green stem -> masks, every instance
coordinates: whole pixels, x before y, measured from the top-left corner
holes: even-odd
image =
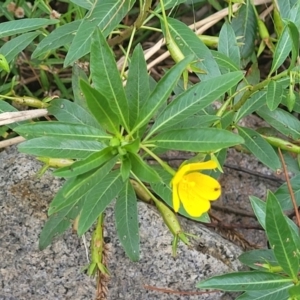
[[[141,144],[141,149],[142,149],[158,162],[164,169],[172,175],[174,176],[176,172],[166,163],[155,154],[149,149],[144,145]]]
[[[268,85],[271,80],[275,80],[279,79],[288,75],[288,71],[287,70],[285,71],[272,77],[270,77],[261,82],[254,86],[251,86],[248,91],[246,91],[238,103],[233,106],[232,110],[234,111],[238,111],[246,102],[254,93],[262,89],[266,86]]]

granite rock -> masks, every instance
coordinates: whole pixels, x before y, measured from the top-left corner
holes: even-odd
[[[95,298],[95,280],[82,273],[81,268],[87,264],[86,251],[83,240],[79,238],[70,230],[58,238],[47,248],[43,251],[38,251],[38,240],[41,229],[47,218],[47,208],[53,197],[63,183],[63,181],[52,176],[50,171],[38,180],[35,175],[42,165],[32,157],[18,153],[15,147],[11,147],[0,153],[0,290],[0,300],[34,300],[41,299],[45,300],[64,299],[80,300]],[[196,299],[200,300],[231,299],[231,296],[220,293],[207,293],[200,295],[191,295],[163,293],[163,289],[178,291],[200,292],[195,287],[196,283],[213,275],[238,270],[241,266],[237,259],[241,253],[241,249],[203,226],[188,220],[181,219],[184,229],[188,232],[196,235],[200,238],[192,249],[180,243],[178,250],[178,256],[175,260],[171,255],[171,244],[172,236],[162,221],[155,209],[143,203],[138,203],[139,213],[141,244],[140,262],[132,263],[126,256],[116,236],[113,212],[113,205],[106,210],[105,235],[110,237],[109,250],[109,268],[111,276],[108,286],[109,290],[108,300],[127,299],[137,300],[142,299],[175,300],[179,299],[190,300]],[[160,288],[159,292],[145,286]],[[90,240],[90,233],[87,233],[86,240]],[[196,247],[200,242],[202,247]]]

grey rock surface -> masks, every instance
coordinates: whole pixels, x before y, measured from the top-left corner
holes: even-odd
[[[95,298],[95,280],[81,272],[81,268],[87,264],[86,252],[83,242],[70,230],[53,242],[45,251],[38,251],[38,240],[40,231],[47,218],[47,206],[64,181],[52,177],[51,172],[47,172],[42,178],[36,179],[36,173],[42,165],[32,157],[18,153],[15,147],[11,147],[0,153],[0,300],[34,300],[41,299],[46,300],[63,299],[82,300]],[[132,263],[126,256],[116,236],[112,205],[107,209],[106,220],[106,235],[111,238],[109,256],[109,267],[111,274],[108,300],[128,299],[137,300],[141,299],[184,300],[200,300],[233,299],[228,295],[220,293],[207,293],[200,295],[191,295],[163,293],[163,290],[199,292],[195,287],[196,283],[213,275],[235,270],[241,267],[236,258],[242,253],[239,248],[205,227],[187,220],[182,220],[183,226],[186,231],[197,235],[201,244],[201,249],[196,247],[190,249],[180,243],[177,260],[171,257],[171,243],[172,237],[168,230],[155,210],[143,203],[139,203],[139,207],[141,246],[141,260],[137,263]],[[146,286],[161,288],[160,292],[144,287]],[[88,233],[87,238],[88,242],[90,237]]]

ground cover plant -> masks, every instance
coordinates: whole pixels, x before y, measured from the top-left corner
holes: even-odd
[[[266,232],[271,249],[256,250],[244,253],[239,259],[252,270],[218,276],[195,284],[199,288],[206,288],[244,292],[239,299],[299,299],[299,202],[300,102],[298,90],[299,76],[299,56],[300,2],[296,0],[282,1],[230,1],[222,3],[215,1],[180,1],[118,0],[96,1],[67,1],[6,2],[0,9],[1,66],[0,106],[1,146],[24,140],[18,147],[19,151],[36,156],[45,163],[40,175],[49,167],[54,167],[53,175],[67,179],[51,203],[48,212],[49,218],[40,234],[39,249],[45,249],[56,236],[64,232],[73,224],[80,237],[93,227],[94,232],[91,243],[91,262],[87,269],[88,274],[101,276],[108,273],[104,257],[104,241],[102,229],[107,206],[113,203],[117,233],[126,254],[133,261],[139,260],[139,240],[137,198],[154,204],[174,237],[172,252],[175,257],[178,241],[189,245],[191,237],[182,231],[176,214],[198,221],[209,222],[210,202],[218,199],[222,192],[218,180],[230,146],[247,152],[273,171],[287,173],[287,182],[274,193],[269,192],[265,202],[251,195],[250,200],[258,220]],[[173,150],[191,153],[192,157],[175,170],[163,158],[163,154]],[[179,19],[189,11],[194,13],[202,7],[210,7],[200,21],[192,20],[190,27]],[[241,125],[243,120],[254,113],[267,124],[260,128],[251,128]],[[158,79],[151,74],[151,67],[171,55],[172,66],[164,66]],[[163,37],[149,49],[143,48],[148,36],[157,32]],[[295,210],[296,217],[293,221],[285,215],[286,210]],[[168,52],[155,55],[163,45]],[[287,170],[293,170],[293,179],[289,179]],[[211,28],[210,35],[202,35],[204,31]],[[156,58],[146,63],[154,54]]]

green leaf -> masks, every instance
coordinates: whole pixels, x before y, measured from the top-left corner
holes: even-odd
[[[227,91],[238,83],[243,77],[242,72],[234,72],[223,75],[214,78],[197,84],[190,88],[186,91],[182,93],[169,104],[157,118],[148,135],[146,136],[154,135],[152,134],[167,127],[174,127],[175,124],[192,116],[197,113],[217,99],[221,96]]]
[[[263,163],[270,168],[275,171],[281,168],[281,163],[276,153],[270,144],[263,139],[260,134],[253,130],[245,127],[237,127],[239,134],[244,140],[245,141],[244,146],[259,160]]]
[[[243,143],[244,141],[241,137],[226,130],[219,129],[213,128],[204,128],[196,129],[191,129],[173,130],[161,133],[156,136],[150,141],[147,143],[154,144],[159,147],[168,149],[177,150],[187,151],[206,152],[212,152],[220,149],[229,147]]]
[[[88,109],[87,104],[81,89],[80,86],[80,80],[87,82],[89,81],[88,77],[84,71],[78,64],[74,64],[72,70],[72,89],[74,97],[74,102],[80,106],[85,109]]]
[[[78,235],[81,236],[90,228],[97,218],[105,209],[110,203],[120,192],[124,184],[122,180],[121,175],[119,169],[111,172],[106,176],[96,185],[90,190],[88,194],[84,196],[84,204],[80,216],[78,226]]]
[[[112,169],[117,161],[117,157],[115,157],[107,162],[96,170],[93,170],[86,173],[70,179],[66,181],[66,182],[56,195],[50,205],[48,213],[50,215],[59,211],[70,205],[75,202],[77,202],[84,196],[102,180]]]
[[[296,300],[299,299],[300,292],[300,288],[299,284],[297,285],[295,285],[288,290],[290,291],[288,291],[291,298],[288,299],[292,299]]]
[[[235,299],[238,300],[286,300],[284,299],[288,300],[288,288],[293,285],[291,283],[291,285],[278,288],[269,290],[257,291],[250,291],[245,293],[237,298]]]
[[[17,127],[13,130],[28,139],[45,136],[63,138],[67,139],[86,140],[98,141],[107,140],[111,138],[111,136],[106,134],[106,133],[98,128],[95,128],[90,126],[79,124],[66,123],[57,121],[52,122],[46,121],[40,121],[40,122],[29,124],[25,124]]]
[[[292,49],[293,44],[289,33],[289,27],[286,25],[283,30],[281,36],[280,36],[275,49],[273,57],[271,69],[269,74],[271,74],[277,70],[284,62],[288,56]]]
[[[279,108],[271,112],[266,106],[264,106],[257,110],[258,115],[261,117],[268,123],[273,127],[283,134],[296,140],[300,138],[300,121],[290,113]]]
[[[233,19],[231,24],[234,30],[236,37],[243,37],[237,41],[244,44],[240,47],[241,59],[246,59],[253,53],[254,49],[257,29],[257,21],[254,10],[252,5],[252,1],[246,0],[244,5],[240,8]]]
[[[176,123],[176,128],[181,129],[195,128],[199,128],[210,127],[215,121],[220,120],[220,117],[213,115],[197,114],[190,117],[189,118],[179,122],[180,123]],[[163,131],[170,130],[170,128],[169,126],[165,126],[163,127],[165,128],[160,130]]]
[[[128,156],[126,156],[122,157],[122,158],[120,170],[123,182],[127,181],[129,179],[130,173],[132,167],[131,166],[131,161]]]
[[[266,231],[270,245],[273,248],[274,254],[279,264],[285,272],[295,280],[297,280],[298,269],[299,267],[299,262],[296,245],[293,239],[293,234],[292,236],[291,230],[283,214],[282,210],[278,201],[274,195],[269,191],[266,206]]]
[[[287,278],[278,274],[257,271],[253,271],[249,272],[247,271],[245,272],[237,272],[213,277],[208,279],[201,282],[196,285],[197,288],[208,289],[217,289],[227,291],[251,291],[264,290],[275,289],[281,287],[285,287],[290,286],[293,280],[291,278]]]
[[[293,6],[291,10],[289,12],[287,19],[295,24],[296,28],[299,28],[300,26],[300,5],[299,1],[295,0],[296,2]]]
[[[256,93],[251,97],[246,102],[238,111],[236,115],[235,120],[236,123],[240,120],[246,116],[251,114],[262,106],[266,103],[266,91],[260,91]]]
[[[6,37],[14,35],[19,34],[38,29],[42,27],[58,23],[59,21],[60,20],[37,18],[32,18],[30,19],[26,19],[16,20],[5,22],[0,23],[0,38]]]
[[[244,264],[253,269],[262,270],[266,271],[266,269],[259,265],[264,264],[268,264],[272,266],[278,266],[278,263],[274,255],[274,253],[272,249],[255,249],[241,254],[238,259],[240,260],[240,262]]]
[[[238,44],[237,46],[237,41],[235,33],[231,25],[227,22],[226,21],[223,25],[219,34],[218,52],[222,53],[232,60],[236,66],[240,66],[240,52]]]
[[[6,58],[3,54],[0,54],[0,68],[6,72],[9,73],[10,71],[9,63],[8,62]]]
[[[281,102],[283,93],[283,89],[282,86],[275,81],[273,80],[271,80],[267,87],[266,98],[266,103],[268,107],[271,111],[275,110]]]
[[[91,126],[97,128],[101,128],[100,124],[97,122],[93,115],[82,107],[75,103],[65,99],[58,99],[51,102],[51,106],[47,108],[48,112],[54,116],[57,120],[62,122],[79,124]]]
[[[88,10],[91,9],[94,4],[95,4],[96,0],[69,0],[73,3],[75,3],[75,4]]]
[[[32,54],[32,58],[36,58],[40,56],[42,56],[50,52],[63,46],[68,45],[72,42],[76,33],[81,22],[80,20],[77,20],[63,25],[55,29],[39,43],[38,44],[36,48]]]
[[[128,257],[133,261],[139,261],[139,245],[140,241],[139,234],[138,215],[136,194],[129,180],[123,185],[123,187],[119,196],[116,201],[115,210],[115,220],[117,232],[120,241]]]
[[[103,144],[97,141],[81,140],[68,140],[64,138],[58,137],[41,137],[26,141],[22,143],[18,146],[18,150],[23,153],[29,154],[37,156],[45,156],[51,158],[56,158],[79,159],[83,159],[87,157],[92,153],[96,152],[102,149],[104,146]]]
[[[280,13],[282,19],[287,18],[289,17],[290,12],[297,1],[298,0],[277,0],[277,2]]]
[[[168,206],[172,208],[173,207],[172,198],[172,191],[170,183],[172,178],[172,175],[160,167],[156,167],[158,168],[155,168],[157,172],[161,178],[161,181],[157,182],[150,182],[150,185],[153,190]],[[189,219],[190,219],[202,222],[211,222],[207,213],[205,213],[199,217],[191,217],[185,210],[182,204],[179,209],[179,213]]]
[[[118,130],[119,120],[118,116],[113,112],[107,99],[100,93],[96,89],[92,88],[89,84],[81,80],[80,83],[81,88],[86,99],[87,104],[89,109],[93,115],[102,127],[113,133],[118,134],[119,132]]]
[[[167,18],[169,30],[174,41],[177,45],[185,57],[192,55],[195,61],[193,64],[196,67],[207,72],[204,74],[196,73],[197,76],[203,81],[213,78],[217,76],[221,75],[218,65],[215,60],[210,50],[187,25],[175,19],[171,18]],[[162,24],[162,29],[165,30],[164,24]]]
[[[142,47],[139,44],[135,49],[132,55],[131,63],[129,68],[127,81],[125,89],[128,102],[129,112],[130,110],[129,119],[129,124],[130,128],[133,128],[134,124],[138,118],[140,110],[143,104],[148,98],[150,94],[149,77]]]
[[[65,208],[57,213],[50,216],[45,225],[40,235],[39,242],[39,249],[42,250],[46,248],[51,242],[54,237],[64,232],[71,226],[72,222],[79,214],[83,204],[80,200],[79,202],[75,202]]]
[[[192,57],[187,57],[178,63],[170,69],[158,83],[153,91],[149,97],[144,103],[144,104],[141,108],[139,117],[137,120],[133,132],[141,128],[148,123],[157,111],[166,101],[170,95],[180,76],[187,66],[191,61]]]
[[[288,21],[287,20],[287,24],[289,31],[290,38],[292,41],[292,55],[290,63],[289,70],[293,68],[295,65],[296,64],[299,52],[299,32],[297,27],[294,22]]]
[[[96,30],[93,36],[91,50],[91,60],[90,65],[91,75],[94,87],[106,98],[111,108],[118,116],[121,121],[121,124],[128,130],[129,111],[128,102],[123,86],[113,53],[106,41],[100,30]]]
[[[109,160],[114,157],[111,147],[107,147],[98,152],[93,153],[89,156],[86,159],[74,162],[72,165],[65,167],[60,168],[54,171],[52,175],[62,177],[68,178],[66,177],[72,177],[80,175],[99,167]]]
[[[265,225],[266,207],[266,203],[260,199],[254,196],[250,196],[249,198],[250,198],[251,205],[254,212],[258,221],[263,228],[264,229],[265,229]]]
[[[131,0],[108,0],[104,1],[97,1],[92,5],[90,9],[81,22],[72,43],[65,60],[64,67],[68,66],[83,56],[90,52],[91,40],[94,31],[97,27],[100,29],[105,37],[112,32],[115,28],[126,15],[129,11],[133,5],[135,1]]]
[[[222,74],[229,72],[240,71],[240,70],[239,66],[235,64],[232,60],[225,55],[217,51],[212,50],[211,52],[220,69]]]
[[[139,155],[131,153],[128,153],[131,162],[132,172],[142,181],[150,183],[160,181],[161,179],[160,177],[155,170],[144,161],[142,159]]]
[[[275,193],[276,198],[277,198],[280,203],[282,210],[289,210],[294,209],[291,199],[291,198],[287,184],[288,183],[285,183],[279,187]],[[297,205],[300,206],[300,174],[295,175],[290,181],[296,201]]]
[[[22,51],[39,35],[42,33],[38,31],[35,32],[25,33],[6,42],[4,44],[1,48],[0,51],[1,54],[4,55],[8,63],[10,62]]]

